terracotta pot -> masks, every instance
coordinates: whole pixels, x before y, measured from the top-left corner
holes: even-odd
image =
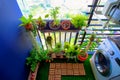
[[[69,20],[65,20],[61,22],[61,25],[64,30],[68,30],[69,29],[71,24]]]
[[[87,52],[85,56],[79,55],[78,56],[78,60],[81,60],[79,61],[84,62],[88,57],[88,55]]]
[[[26,30],[33,30],[33,26],[32,23],[30,23],[25,26]]]
[[[60,26],[61,25],[54,25],[53,21],[50,21],[49,24],[49,28],[53,30],[59,30]]]

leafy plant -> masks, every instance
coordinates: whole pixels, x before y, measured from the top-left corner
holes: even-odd
[[[82,29],[82,27],[87,25],[86,22],[87,17],[85,15],[77,14],[75,15],[74,15],[70,18],[72,18],[71,21],[72,25],[73,24],[75,28],[79,28]]]
[[[57,19],[59,12],[59,7],[56,7],[50,10],[50,15],[53,19],[53,28],[56,24],[57,27],[60,23],[60,20]]]
[[[50,36],[47,36],[46,41],[52,50],[52,43],[53,39],[52,36],[48,35]]]
[[[19,19],[22,23],[18,26],[22,26],[26,28],[25,29],[28,31],[32,31],[35,37],[37,33],[37,30],[36,32],[37,27],[34,20],[32,15],[29,15],[27,19],[25,16],[23,16]]]
[[[38,50],[35,48],[33,48],[30,53],[29,57],[26,58],[26,64],[30,66],[31,71],[34,72],[38,62],[43,61],[50,58],[47,56],[48,52],[48,50],[43,50],[41,47],[40,50]]]
[[[41,15],[37,20],[37,24],[39,29],[43,29],[45,27],[46,23],[41,17]]]
[[[34,48],[33,48],[30,53],[29,57],[25,59],[27,60],[26,63],[28,65],[30,65],[30,68],[32,72],[34,72],[37,65],[37,64],[40,60],[39,54],[40,54],[38,50]]]
[[[70,45],[69,42],[65,42],[64,45],[64,50],[67,49],[69,49]]]
[[[55,53],[57,53],[61,52],[62,48],[62,44],[60,43],[56,43],[54,50]]]
[[[29,16],[27,19],[25,16],[23,16],[19,19],[22,23],[21,22],[20,26],[24,26],[24,28],[27,24],[32,23],[32,17],[34,16],[30,15]]]

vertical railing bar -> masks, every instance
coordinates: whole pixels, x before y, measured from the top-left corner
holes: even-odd
[[[61,32],[59,30],[59,40],[61,44]]]
[[[43,32],[45,43],[48,50],[48,47],[45,36],[45,33]]]
[[[65,33],[64,42],[66,42],[66,31]]]
[[[76,45],[77,39],[79,34],[79,30],[78,32],[77,30],[75,38],[74,45]]]
[[[55,44],[56,46],[56,33],[54,31],[54,34]]]
[[[43,49],[44,49],[43,45],[40,34],[39,35],[39,30],[37,30],[37,35],[38,33],[39,40],[41,44]]]
[[[70,32],[69,44],[71,42],[72,32]]]

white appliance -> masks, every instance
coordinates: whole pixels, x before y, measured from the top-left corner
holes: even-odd
[[[102,11],[103,16],[104,15],[113,22],[119,24],[120,24],[120,0],[108,0],[104,6],[103,10]]]
[[[95,52],[90,60],[90,62],[92,69],[94,75],[96,80],[120,80],[120,38],[119,36],[119,40],[111,38],[108,38],[104,41],[102,43],[98,48],[99,49]]]

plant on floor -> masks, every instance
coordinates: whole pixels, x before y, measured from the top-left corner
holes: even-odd
[[[35,48],[33,48],[30,53],[29,57],[26,58],[26,64],[30,66],[31,71],[34,72],[36,68],[38,62],[41,61],[40,58],[39,54],[40,56],[40,52]]]
[[[54,53],[56,53],[56,57],[60,57],[62,54],[62,44],[59,42],[55,44],[55,48],[53,50]]]
[[[87,51],[90,49],[93,50],[97,45],[97,43],[93,42],[95,40],[96,34],[92,33],[88,41],[87,39],[87,42],[84,42],[80,45],[79,49],[80,47],[80,51],[78,55],[78,59],[81,61],[85,61],[88,57]],[[83,48],[85,49],[82,49]]]
[[[71,22],[74,26],[75,28],[82,29],[82,27],[88,25],[86,23],[87,17],[85,15],[79,14],[75,14],[77,15],[73,15],[71,18]]]
[[[65,53],[67,58],[70,59],[74,59],[76,63],[76,59],[79,52],[79,46],[77,45],[69,45],[71,46],[67,49],[65,49]]]
[[[50,36],[47,36],[46,41],[49,46],[49,49],[52,50],[52,43],[53,39],[52,36],[48,35]]]
[[[60,28],[60,21],[61,20],[57,19],[59,12],[59,7],[56,7],[50,10],[50,15],[52,19],[53,17],[53,21],[49,23],[49,27],[54,30],[56,30]]]
[[[35,37],[36,35],[37,30],[36,32],[37,26],[35,24],[34,20],[32,15],[29,15],[27,19],[25,16],[23,16],[19,19],[22,23],[18,26],[22,26],[26,28],[25,29],[28,31],[32,31]]]
[[[70,45],[69,42],[64,42],[64,50],[69,49]]]

